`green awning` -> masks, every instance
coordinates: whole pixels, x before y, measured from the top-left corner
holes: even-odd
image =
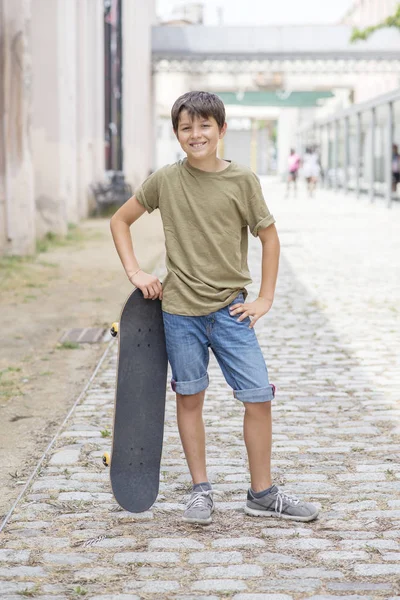
[[[261,91],[250,91],[246,92],[216,92],[226,105],[258,106],[285,107],[310,107],[317,106],[318,100],[333,97],[333,93],[329,91],[295,91],[291,92]]]

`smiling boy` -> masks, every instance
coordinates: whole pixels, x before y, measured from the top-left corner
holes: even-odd
[[[254,329],[255,323],[270,310],[273,302],[279,262],[279,242],[273,218],[266,205],[258,179],[251,170],[217,156],[218,143],[226,133],[225,108],[218,96],[205,92],[189,92],[177,99],[171,112],[173,130],[187,158],[153,173],[111,219],[111,229],[118,253],[130,281],[143,292],[145,299],[161,299],[168,356],[172,372],[171,386],[176,393],[178,429],[193,483],[192,493],[182,518],[188,523],[211,524],[214,507],[213,490],[207,476],[206,463],[205,432],[202,414],[205,392],[209,382],[207,370],[211,348],[234,395],[244,406],[244,438],[248,456],[251,483],[244,512],[256,516],[273,516],[300,521],[312,521],[319,513],[316,507],[280,490],[271,480],[271,455],[272,433],[271,403],[276,389],[269,381],[267,368]],[[167,274],[162,285],[158,278],[141,270],[134,254],[129,228],[145,211],[152,212],[156,207],[160,210],[165,234]],[[259,295],[253,302],[246,302],[246,287],[252,282],[247,263],[248,230],[260,239],[262,247],[262,277]]]

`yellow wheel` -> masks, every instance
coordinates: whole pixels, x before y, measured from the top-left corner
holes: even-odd
[[[107,467],[111,466],[110,465],[110,453],[108,452],[104,452],[102,459],[103,465]]]
[[[118,333],[119,324],[118,322],[114,322],[111,327],[110,332],[113,337],[116,337]]]

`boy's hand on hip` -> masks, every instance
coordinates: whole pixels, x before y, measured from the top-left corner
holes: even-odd
[[[230,314],[233,315],[240,314],[238,321],[240,322],[250,316],[251,322],[248,328],[253,328],[258,319],[265,315],[270,309],[273,303],[273,299],[258,297],[256,300],[250,303],[237,303],[230,307]]]
[[[145,299],[150,299],[154,300],[158,298],[162,301],[162,285],[158,278],[150,274],[147,274],[141,270],[136,274],[129,279],[133,285],[141,290]]]

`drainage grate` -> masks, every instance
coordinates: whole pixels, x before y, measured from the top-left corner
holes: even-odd
[[[105,332],[105,328],[86,328],[82,329],[74,328],[65,332],[61,337],[59,341],[61,343],[67,342],[84,343],[98,343],[104,341],[103,339]]]

